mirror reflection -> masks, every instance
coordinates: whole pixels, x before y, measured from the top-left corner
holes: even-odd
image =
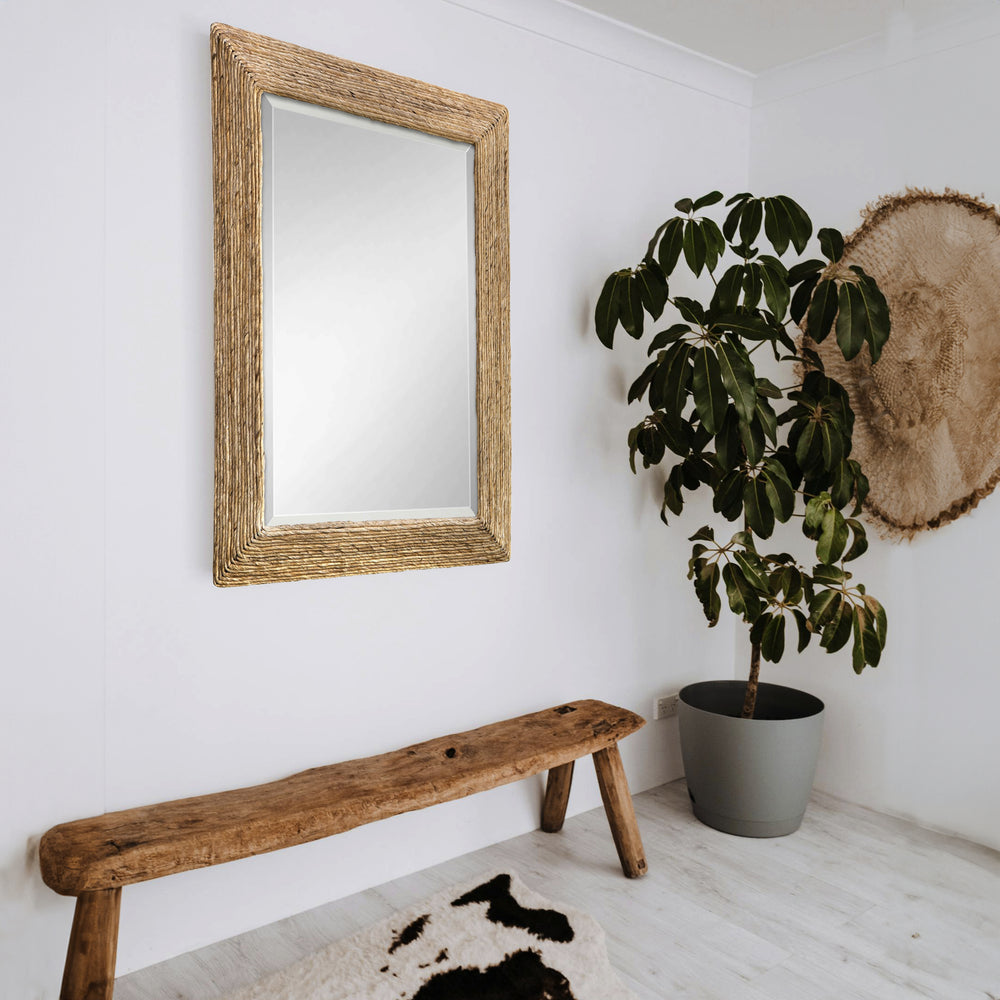
[[[477,509],[475,230],[472,145],[266,93],[261,97],[263,168],[262,229],[264,366],[265,525],[409,518],[474,517]]]

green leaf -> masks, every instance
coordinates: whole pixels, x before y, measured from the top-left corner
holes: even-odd
[[[824,468],[828,470],[834,467],[842,461],[844,454],[844,438],[830,420],[824,419],[819,425],[823,462]]]
[[[760,645],[763,632],[773,616],[769,613],[764,613],[757,618],[750,631],[750,639],[752,644]]]
[[[786,277],[776,269],[764,262],[761,273],[764,296],[769,308],[779,322],[783,320],[789,304],[791,293]],[[763,262],[767,258],[761,258]]]
[[[629,459],[631,471],[636,475],[635,456],[638,446],[637,442],[639,432],[644,424],[640,424],[630,429],[628,436],[628,444],[630,451],[630,455]]]
[[[680,296],[675,296],[673,302],[676,307],[685,321],[701,326],[704,325],[706,318],[705,310],[701,303],[694,299]]]
[[[650,391],[663,410],[667,421],[676,427],[680,425],[687,400],[687,394],[691,379],[691,367],[688,361],[695,349],[688,341],[679,341],[668,349],[664,360],[659,366],[655,374]]]
[[[773,509],[767,497],[766,484],[762,476],[753,476],[748,478],[744,486],[743,494],[745,515],[750,527],[757,536],[763,538],[770,537],[774,529],[774,514]]]
[[[644,260],[652,259],[654,251],[658,242],[662,236],[669,223],[669,220],[659,226],[655,231],[648,244],[646,253]]]
[[[807,278],[811,276],[816,275],[826,266],[826,262],[816,259],[810,259],[797,263],[788,269],[787,278],[790,287],[794,287]]]
[[[784,469],[778,461],[773,459],[767,459],[760,476],[765,480],[765,493],[774,513],[776,520],[783,523],[788,521],[794,512],[795,504],[795,493]]]
[[[665,275],[670,276],[678,260],[682,247],[683,240],[684,220],[676,216],[666,222],[658,252],[658,260]]]
[[[783,399],[782,391],[768,379],[763,377],[756,378],[756,390],[758,395],[772,399]]]
[[[672,469],[664,485],[664,499],[661,508],[661,519],[666,523],[665,511],[669,510],[676,515],[680,515],[683,509],[682,486],[681,480],[682,476],[679,464]]]
[[[848,600],[842,600],[837,612],[823,630],[823,636],[821,642],[821,647],[826,648],[828,652],[836,652],[846,644],[851,635],[854,616],[854,607]]]
[[[781,659],[784,649],[784,642],[785,620],[783,615],[775,613],[765,627],[761,636],[761,653],[764,659],[770,662],[777,662]]]
[[[853,494],[854,486],[854,480],[849,462],[844,460],[834,467],[832,471],[830,490],[832,502],[838,509],[842,509],[850,500]]]
[[[753,590],[742,576],[739,570],[731,563],[726,563],[722,569],[722,579],[725,586],[730,609],[734,612],[750,620],[756,616],[755,612],[759,614],[760,602]]]
[[[829,507],[829,499],[822,495],[812,498],[806,503],[802,531],[805,537],[812,540],[817,540],[821,534],[824,516]]]
[[[807,647],[812,637],[812,632],[809,628],[807,616],[800,610],[794,607],[793,612],[797,627],[798,633],[797,653],[801,653]]]
[[[747,352],[741,345],[722,339],[717,346],[717,354],[723,385],[733,401],[741,419],[748,422],[753,418],[757,398],[753,364]]]
[[[595,322],[597,335],[602,344],[611,350],[613,346],[614,333],[619,320],[620,307],[618,287],[622,277],[622,272],[616,272],[607,278],[598,299],[595,314]]]
[[[693,210],[696,211],[722,201],[723,197],[722,193],[718,191],[713,191],[695,200],[693,204]]]
[[[738,202],[744,202],[754,196],[748,192],[743,192],[732,196],[725,202],[726,206],[732,205]]]
[[[763,268],[758,263],[754,262],[744,265],[744,278],[743,282],[744,308],[751,309],[756,309],[760,300],[763,280],[762,275]]]
[[[830,586],[843,584],[849,578],[851,574],[836,566],[819,564],[813,567],[812,574],[814,582]]]
[[[740,236],[743,243],[750,244],[755,240],[760,230],[763,216],[763,205],[761,199],[753,199],[745,204],[739,227]]]
[[[720,278],[711,302],[712,311],[724,314],[736,312],[742,287],[743,273],[743,265],[735,264],[728,268]]]
[[[806,314],[814,291],[819,281],[819,274],[814,274],[806,278],[797,287],[791,299],[790,316],[795,323],[801,325],[803,318]]]
[[[657,428],[667,447],[678,456],[685,458],[691,453],[695,437],[691,423],[683,419],[676,423],[667,420],[667,415],[662,409],[653,415]]]
[[[707,246],[706,257],[706,266],[709,272],[714,272],[720,257],[724,254],[726,247],[725,238],[714,221],[706,218],[701,223]]]
[[[650,344],[647,353],[650,356],[657,351],[678,340],[688,333],[693,332],[690,326],[686,324],[675,324],[666,330],[660,331],[655,335]]]
[[[654,319],[658,319],[662,313],[668,297],[668,287],[666,278],[660,266],[656,261],[651,260],[643,262],[636,271],[635,279],[639,287],[641,301],[644,308]]]
[[[754,340],[762,340],[771,339],[773,332],[771,328],[763,317],[757,314],[736,312],[724,315],[713,322],[713,328],[720,330],[729,330],[741,337]]]
[[[845,281],[840,287],[838,293],[838,312],[836,324],[836,336],[837,342],[846,360],[851,360],[856,357],[864,343],[867,324],[863,295],[857,285]]]
[[[739,432],[739,418],[734,406],[730,404],[727,409],[723,422],[716,437],[715,445],[717,462],[722,471],[728,472],[736,467],[742,460]]]
[[[808,470],[812,467],[819,464],[822,455],[821,444],[821,436],[819,430],[819,423],[813,420],[809,420],[804,424],[795,446],[795,458],[802,470]]]
[[[755,413],[765,435],[773,444],[777,444],[777,416],[773,408],[765,397],[759,395],[755,402]]]
[[[804,591],[804,583],[802,574],[796,566],[785,564],[771,574],[777,579],[777,587],[784,595],[785,602],[790,605],[798,604],[802,600]]]
[[[683,248],[685,259],[689,268],[696,276],[700,274],[705,265],[707,252],[707,242],[705,234],[700,223],[694,220],[689,220],[685,225],[683,237]]]
[[[868,542],[866,532],[861,522],[854,518],[847,518],[846,523],[850,528],[853,534],[853,542],[843,558],[844,562],[852,561],[862,555],[868,548]]]
[[[683,198],[676,202],[674,207],[680,212],[689,213],[693,210],[694,204],[691,198]]]
[[[816,593],[809,603],[810,613],[810,619],[816,629],[821,629],[830,621],[839,609],[840,603],[843,599],[841,594],[837,591],[831,590],[824,590]]]
[[[880,661],[883,646],[877,633],[873,615],[867,607],[863,605],[856,614],[861,621],[861,631],[862,649],[865,662],[876,668]]]
[[[705,428],[713,435],[717,433],[722,424],[729,401],[723,382],[718,358],[710,346],[706,346],[696,349],[692,382],[692,392],[696,409]]]
[[[836,315],[838,300],[835,281],[828,279],[824,279],[817,284],[808,308],[806,323],[806,331],[811,339],[817,343],[821,343],[829,333]]]
[[[840,232],[831,228],[821,228],[817,234],[819,241],[821,250],[830,262],[834,262],[839,261],[843,255],[844,249],[844,238]]]
[[[619,287],[620,312],[620,320],[627,333],[634,338],[638,339],[643,333],[644,315],[639,287],[634,275],[624,280]]]
[[[812,222],[801,206],[788,196],[777,196],[776,200],[783,206],[788,213],[792,228],[791,241],[797,253],[802,254],[812,234]]]
[[[688,540],[692,542],[697,541],[704,541],[715,542],[714,529],[707,525],[697,530]]]
[[[743,513],[743,486],[745,477],[740,469],[734,468],[723,476],[713,493],[713,509],[724,516],[728,521],[733,521]]]
[[[740,420],[739,429],[741,442],[746,453],[747,461],[752,465],[756,465],[763,456],[765,445],[765,437],[761,423],[756,417],[748,423]]]
[[[695,453],[688,456],[682,464],[685,485],[690,489],[696,489],[701,483],[709,483],[717,478],[717,468],[714,462],[705,455]]]
[[[707,564],[696,574],[694,582],[695,591],[702,605],[709,627],[713,627],[717,624],[721,610],[721,600],[717,591],[721,574],[718,562]]]
[[[792,230],[791,223],[786,210],[775,198],[767,197],[764,201],[764,224],[765,234],[779,256],[787,250]]]
[[[732,242],[735,236],[742,214],[744,210],[745,200],[737,202],[728,214],[723,226],[722,230],[726,240]],[[727,206],[732,203],[732,199],[726,202]]]
[[[663,458],[665,453],[665,443],[655,424],[647,422],[640,427],[636,439],[637,450],[643,456],[643,464],[645,468],[658,464]]]
[[[755,554],[747,553],[735,549],[731,554],[742,573],[753,588],[762,593],[768,593],[768,583],[760,557]]]
[[[839,511],[831,507],[825,511],[822,523],[820,536],[816,547],[817,557],[822,563],[830,564],[838,561],[843,553],[849,536],[849,530],[844,518]]]
[[[861,279],[855,287],[861,300],[866,322],[866,339],[868,343],[872,364],[876,363],[880,358],[882,349],[890,334],[890,317],[888,305],[884,296],[874,280],[859,267],[853,265],[850,269],[861,275]]]
[[[658,365],[660,361],[654,361],[646,367],[640,376],[631,385],[628,393],[627,402],[630,404],[634,401],[641,398],[652,380]]]
[[[864,605],[874,617],[876,635],[880,645],[884,649],[886,643],[887,633],[887,620],[885,611],[881,604],[871,595],[865,594],[862,598]]]
[[[863,615],[859,613],[853,614],[852,627],[853,636],[852,653],[852,666],[856,674],[861,674],[864,668],[866,661],[863,634]]]

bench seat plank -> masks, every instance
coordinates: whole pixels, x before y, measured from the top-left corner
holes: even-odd
[[[593,700],[583,700],[376,756],[311,769],[267,784],[125,810],[55,826],[43,836],[40,847],[40,867],[45,884],[60,894],[71,895],[119,887],[187,870],[206,867],[320,839],[382,818],[456,799],[561,766],[580,757],[610,748],[645,724],[643,718],[630,711]]]

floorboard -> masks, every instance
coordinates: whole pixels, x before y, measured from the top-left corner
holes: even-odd
[[[683,780],[635,796],[635,804],[649,864],[649,875],[637,881],[623,879],[602,809],[569,818],[561,834],[530,833],[123,977],[116,983],[115,1000],[212,1000],[441,890],[490,870],[510,868],[541,894],[589,912],[605,928],[612,965],[641,1000],[1000,1000],[1000,853],[815,793],[800,831],[789,837],[763,841],[732,837],[703,826],[691,814]]]

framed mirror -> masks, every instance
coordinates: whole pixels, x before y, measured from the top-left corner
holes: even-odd
[[[510,557],[509,276],[506,108],[225,25],[212,25],[216,402],[214,581],[223,586],[502,561]]]

